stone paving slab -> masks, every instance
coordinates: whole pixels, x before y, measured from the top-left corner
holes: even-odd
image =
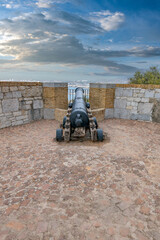
[[[116,119],[110,119],[101,122],[100,126],[108,133],[109,139],[102,143],[82,142],[58,143],[53,140],[56,129],[59,125],[57,121],[49,120],[42,120],[29,124],[0,130],[0,240],[120,240],[160,240],[160,185],[159,181],[160,171],[160,124]]]

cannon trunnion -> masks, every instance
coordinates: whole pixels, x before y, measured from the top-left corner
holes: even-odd
[[[76,88],[75,93],[75,98],[74,102],[69,104],[68,109],[67,115],[65,116],[63,120],[63,124],[60,124],[61,128],[56,130],[56,140],[59,141],[63,141],[61,140],[67,141],[74,140],[78,138],[89,138],[93,141],[103,141],[104,137],[102,129],[98,129],[98,125],[95,117],[92,117],[92,113],[90,108],[90,104],[84,100],[84,92],[83,88],[78,87],[80,88]]]

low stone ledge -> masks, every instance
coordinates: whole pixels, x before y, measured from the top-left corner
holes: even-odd
[[[117,87],[120,88],[132,88],[147,89],[160,89],[160,85],[145,84],[116,84],[116,89]]]
[[[103,108],[98,108],[100,109],[95,109],[91,110],[93,117],[96,117],[97,121],[100,121],[104,120],[105,116],[105,109]]]
[[[66,116],[67,112],[67,110],[58,108],[56,108],[54,112],[55,120],[59,121],[61,124],[63,121],[64,116]]]
[[[11,87],[15,86],[13,87],[24,86],[41,86],[44,84],[40,82],[14,82],[10,81],[12,82],[8,81],[0,81],[0,86],[3,87]]]
[[[107,109],[106,107],[105,112],[105,119],[109,119],[114,117],[114,108],[109,108]]]
[[[55,113],[54,115],[55,109],[50,109],[44,108],[44,119],[46,119],[50,120],[55,119],[55,115],[54,117]]]

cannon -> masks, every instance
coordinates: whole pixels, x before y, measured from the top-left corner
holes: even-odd
[[[98,124],[96,118],[92,116],[92,112],[91,111],[89,102],[86,102],[84,98],[84,92],[83,88],[78,87],[75,91],[75,98],[73,102],[74,103],[69,103],[68,108],[67,115],[64,117],[63,122],[60,126],[61,128],[56,130],[56,140],[59,141],[64,141],[68,142],[71,140],[75,140],[79,138],[89,138],[93,141],[103,141],[104,137],[103,130],[98,128]]]

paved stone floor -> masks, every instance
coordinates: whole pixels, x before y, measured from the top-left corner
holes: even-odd
[[[0,226],[0,240],[37,240],[41,239],[46,240],[125,240],[129,239],[138,240],[160,240],[160,128],[160,124],[123,120],[110,120],[103,121],[100,125],[108,134],[109,139],[102,143],[82,142],[58,143],[53,140],[55,136],[55,131],[59,124],[55,121],[48,120],[44,120],[21,126],[3,129],[0,130]]]

